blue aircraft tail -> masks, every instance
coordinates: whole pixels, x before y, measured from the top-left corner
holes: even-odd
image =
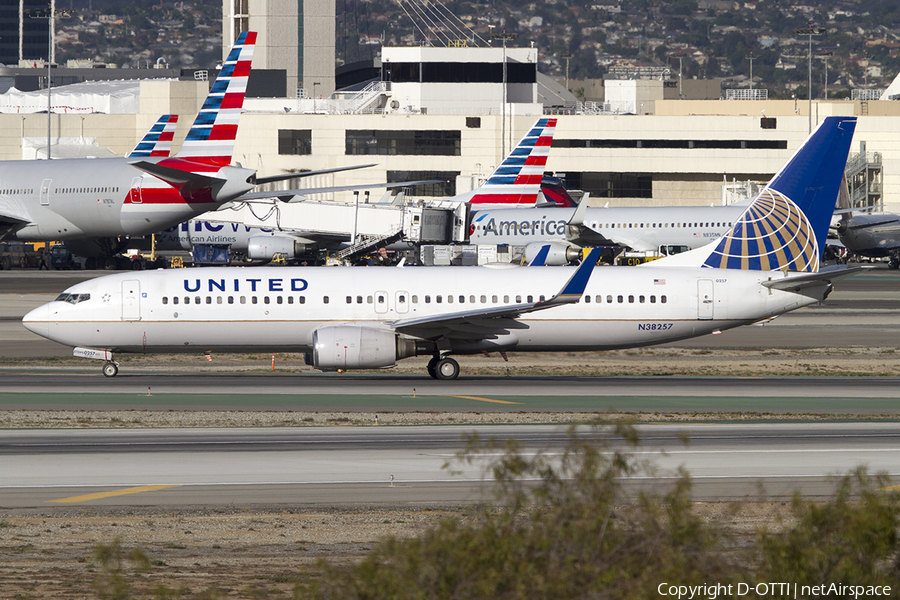
[[[827,117],[814,131],[748,207],[729,232],[719,240],[705,247],[654,262],[654,266],[696,266],[752,270],[817,272],[839,190],[856,124],[856,117]]]

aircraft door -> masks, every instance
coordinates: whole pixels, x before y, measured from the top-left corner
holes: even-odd
[[[410,298],[408,292],[404,291],[397,291],[395,298],[395,309],[397,313],[403,314],[408,312],[409,308],[409,304]]]
[[[388,310],[388,294],[383,291],[379,291],[375,293],[375,312],[379,314],[385,314]]]
[[[709,320],[714,318],[714,289],[712,280],[698,280],[698,320]]]
[[[140,308],[140,282],[137,280],[128,280],[122,282],[122,321],[137,321],[141,319]]]
[[[141,187],[142,181],[142,177],[134,177],[132,181],[130,193],[132,203],[137,204],[142,203],[142,192]]]
[[[43,206],[49,206],[50,198],[50,188],[52,179],[44,179],[41,185],[40,194],[40,204]]]

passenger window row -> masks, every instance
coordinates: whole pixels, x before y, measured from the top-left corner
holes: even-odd
[[[601,223],[594,223],[593,227],[599,229],[608,228],[653,228],[657,229],[666,228],[708,228],[712,227],[719,228],[727,226],[732,227],[732,222],[697,222],[691,223],[686,223]]]
[[[196,304],[248,304],[248,296],[204,296],[175,296],[171,297],[163,296],[162,305]],[[424,295],[424,304],[460,303],[488,304],[488,295]],[[387,302],[386,294],[345,296],[345,304],[370,305],[374,304],[383,305]],[[295,296],[262,296],[262,304],[283,304],[294,305]],[[627,295],[627,303],[657,303],[657,295]],[[55,300],[75,303],[89,299],[90,294],[62,294]],[[605,295],[605,304],[625,303],[626,295]],[[604,296],[599,294],[593,296],[587,295],[582,298],[585,303],[604,304]],[[535,295],[514,295],[516,304],[535,302]],[[407,304],[407,294],[398,294],[397,305]],[[260,304],[260,296],[249,296],[249,304]],[[491,295],[490,300],[492,304],[500,304],[500,295]],[[412,304],[419,304],[419,295],[412,295],[408,297]],[[503,304],[509,304],[513,296],[503,294],[502,299]],[[306,296],[297,296],[296,304],[306,304]],[[658,303],[667,304],[667,295],[658,296]],[[330,304],[330,296],[323,296],[323,304]],[[538,301],[543,303],[546,299],[545,295],[538,295]]]
[[[605,301],[607,304],[618,303],[625,303],[626,299],[628,303],[645,303],[649,300],[650,305],[657,303],[657,295],[651,295],[648,297],[644,295],[628,295],[627,297],[623,295],[605,295]],[[593,297],[589,295],[583,297],[584,303],[589,303],[593,302],[599,304],[604,302],[604,296],[599,294]],[[667,295],[661,295],[658,302],[663,304],[667,303]]]
[[[54,188],[54,193],[58,194],[59,193],[111,193],[118,192],[119,188],[117,187],[92,187],[90,188]]]

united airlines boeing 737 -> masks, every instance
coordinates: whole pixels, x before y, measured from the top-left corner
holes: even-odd
[[[454,379],[460,370],[452,355],[497,351],[584,351],[644,346],[695,337],[760,321],[824,300],[833,289],[833,281],[855,271],[842,266],[820,271],[819,264],[856,121],[853,117],[829,117],[819,126],[720,240],[695,250],[636,267],[595,268],[597,249],[580,266],[546,269],[514,266],[373,268],[355,267],[214,268],[117,274],[77,284],[25,316],[22,323],[33,333],[75,348],[74,355],[104,360],[107,377],[118,373],[114,353],[305,351],[308,363],[320,370],[388,368],[406,356],[431,355],[427,372],[436,379]]]

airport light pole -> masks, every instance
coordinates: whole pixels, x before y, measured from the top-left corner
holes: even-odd
[[[828,80],[827,75],[828,57],[832,56],[833,52],[826,49],[817,53],[817,57],[822,58],[824,63],[824,97],[827,102],[828,96]]]
[[[683,64],[682,61],[684,56],[686,56],[685,52],[681,51],[672,54],[671,56],[678,58],[679,62],[679,99],[684,99],[682,83],[682,75],[683,71],[682,68]]]
[[[51,95],[51,69],[54,57],[53,54],[54,21],[56,16],[67,17],[74,11],[71,9],[55,9],[55,0],[51,0],[46,9],[29,9],[25,11],[31,19],[48,19],[48,44],[47,67],[47,88],[48,94],[47,111],[48,115],[47,120],[47,160],[51,160],[51,116],[52,112]]]
[[[512,40],[517,39],[518,34],[514,33],[507,33],[504,27],[503,33],[491,33],[491,39],[501,39],[503,43],[502,83],[501,131],[501,162],[506,156],[505,146],[506,136],[506,124],[507,84],[507,71],[506,48],[507,40]]]
[[[808,112],[809,132],[811,133],[812,128],[811,91],[811,84],[812,80],[811,71],[812,49],[812,37],[815,35],[821,35],[827,32],[826,28],[814,27],[809,22],[808,27],[795,29],[795,33],[809,36],[808,65]]]
[[[756,57],[754,56],[752,51],[745,57],[749,60],[750,70],[750,93],[751,99],[753,99],[753,93],[752,95],[753,87],[753,61]]]
[[[573,56],[573,54],[567,51],[559,57],[565,59],[566,63],[566,69],[565,82],[566,82],[565,86],[567,91],[570,89],[568,87],[569,83],[569,61]]]

